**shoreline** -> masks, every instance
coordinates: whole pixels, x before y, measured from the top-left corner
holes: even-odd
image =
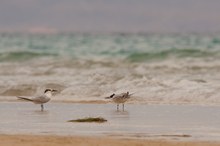
[[[132,146],[136,145],[141,146],[147,145],[152,146],[216,146],[220,145],[220,142],[199,141],[188,141],[168,140],[160,139],[156,140],[136,139],[120,138],[116,138],[100,136],[99,137],[95,136],[90,137],[86,136],[67,136],[47,135],[48,136],[42,135],[18,135],[20,134],[14,135],[10,135],[0,134],[0,145],[9,145],[24,146],[28,145],[35,146],[58,146],[62,144],[64,146],[73,146],[71,145],[78,146],[82,146],[86,145],[95,146],[99,145],[112,146],[119,146],[117,145],[124,146]]]
[[[166,105],[151,105],[129,104],[125,105],[125,111],[117,111],[115,104],[83,104],[79,103],[75,104],[63,103],[49,103],[45,106],[45,110],[41,111],[39,105],[25,102],[0,102],[0,106],[2,109],[0,113],[1,121],[0,134],[25,135],[46,135],[73,136],[86,137],[91,136],[110,137],[114,138],[147,140],[151,139],[156,140],[164,139],[165,140],[192,141],[215,141],[219,142],[220,135],[220,131],[219,120],[220,122],[219,108],[215,106],[198,106]],[[87,117],[102,117],[108,121],[104,123],[71,123],[67,121],[83,118]]]
[[[196,102],[166,102],[152,101],[136,102],[130,101],[128,101],[124,104],[130,104],[130,105],[134,104],[141,105],[162,105],[185,106],[216,106],[220,106],[220,103],[217,102],[215,103]],[[113,101],[109,100],[110,101],[104,100],[53,100],[49,101],[50,102],[45,104],[54,103],[58,103],[75,104],[116,104]],[[16,99],[0,99],[0,103],[6,102],[10,102],[14,103],[19,102],[27,102],[25,101],[24,101]]]

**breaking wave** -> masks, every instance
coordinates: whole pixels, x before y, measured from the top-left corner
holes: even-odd
[[[5,61],[3,62],[12,61],[26,61],[32,59],[41,57],[45,57],[52,56],[52,57],[57,56],[56,54],[46,53],[40,53],[28,51],[19,51],[15,52],[8,52],[0,53],[0,61]]]
[[[142,52],[130,54],[127,58],[128,60],[136,62],[147,61],[163,60],[171,58],[181,59],[188,58],[202,58],[200,59],[211,58],[209,57],[214,58],[219,57],[219,52],[209,51],[200,50],[194,49],[169,49],[171,50],[167,50],[156,52],[140,53]]]
[[[220,76],[220,48],[219,37],[205,36],[196,36],[192,35],[186,36],[151,36],[133,35],[129,36],[113,35],[100,36],[94,35],[85,36],[81,35],[59,35],[43,36],[38,35],[28,36],[23,35],[1,36],[0,51],[0,100],[15,100],[18,95],[29,96],[41,94],[45,88],[55,88],[60,91],[51,101],[105,101],[104,97],[111,95],[113,93],[128,92],[135,93],[133,97],[130,101],[132,103],[170,103],[175,104],[180,103],[193,104],[220,104],[219,92],[220,86],[219,82]]]

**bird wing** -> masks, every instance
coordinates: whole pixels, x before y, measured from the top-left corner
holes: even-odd
[[[105,97],[105,99],[110,99],[114,97],[116,95],[114,93],[108,97]]]
[[[33,102],[33,100],[29,98],[18,96],[17,98],[24,100]]]
[[[45,103],[49,101],[51,99],[49,98],[45,95],[40,95],[42,96],[37,96],[33,98],[32,99],[34,103],[39,104]]]
[[[111,99],[113,97],[105,97],[105,99]]]

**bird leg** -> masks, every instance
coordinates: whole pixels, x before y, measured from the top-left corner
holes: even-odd
[[[124,110],[124,103],[123,105],[123,112]]]
[[[43,104],[41,104],[41,111],[43,111]]]
[[[117,111],[119,111],[119,104],[117,104]]]

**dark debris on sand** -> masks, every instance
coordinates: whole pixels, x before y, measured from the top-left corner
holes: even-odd
[[[87,117],[85,118],[73,120],[69,120],[68,122],[91,122],[102,123],[107,122],[107,120],[101,117],[94,117],[96,118],[91,117]]]

